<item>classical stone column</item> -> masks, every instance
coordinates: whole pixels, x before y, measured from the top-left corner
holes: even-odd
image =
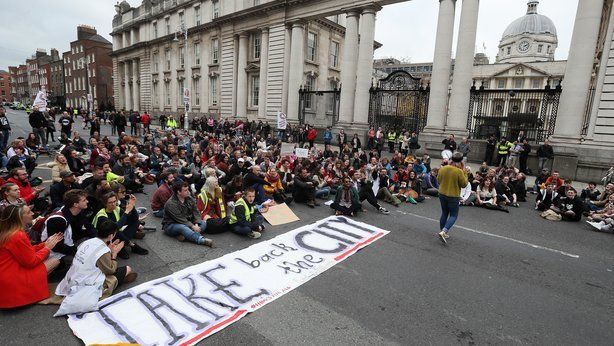
[[[578,5],[566,69],[563,82],[563,86],[553,139],[557,142],[571,141],[577,143],[580,138],[584,113],[589,91],[590,83],[603,7],[603,0],[583,0],[578,2]]]
[[[339,112],[339,122],[344,123],[348,123],[353,122],[354,100],[356,89],[356,71],[358,60],[358,35],[359,13],[356,11],[349,11],[346,15],[346,28],[344,44],[343,48],[341,72],[340,78],[341,86]]]
[[[430,84],[430,90],[428,110],[427,124],[424,132],[442,133],[445,124],[448,96],[448,91],[451,69],[451,57],[453,38],[455,11],[456,0],[440,0],[440,4],[438,17],[432,73]]]
[[[467,122],[470,98],[470,89],[472,85],[473,75],[473,67],[477,27],[479,7],[479,0],[463,0],[459,29],[459,36],[457,44],[456,56],[449,110],[449,114],[446,126],[446,131],[454,132],[460,134],[467,134]]]
[[[266,118],[267,110],[266,104],[267,98],[267,90],[268,68],[268,56],[269,34],[269,28],[263,28],[261,32],[261,47],[260,62],[259,83],[258,112],[258,116],[259,120],[263,120]]]
[[[132,98],[130,90],[130,71],[129,60],[125,60],[123,64],[124,66],[124,88],[125,98],[124,96],[125,102],[125,110],[129,110],[132,109],[132,105],[131,98]]]
[[[360,22],[360,37],[358,57],[356,73],[356,86],[353,116],[353,123],[367,124],[368,120],[369,104],[370,96],[369,91],[371,86],[373,65],[374,38],[376,13],[380,8],[369,7],[363,10]]]
[[[132,83],[133,105],[133,109],[136,111],[140,111],[140,97],[139,93],[140,87],[138,83],[139,83],[139,66],[138,59],[133,59],[132,62],[132,77],[133,85]]]
[[[288,98],[287,119],[293,121],[298,121],[299,94],[299,90],[303,81],[304,61],[305,57],[304,52],[304,24],[301,22],[292,23],[291,43],[290,66],[288,88]]]
[[[244,119],[247,115],[247,99],[248,93],[246,67],[247,69],[248,45],[248,34],[244,32],[239,35],[238,65],[237,66],[237,107],[236,116]]]

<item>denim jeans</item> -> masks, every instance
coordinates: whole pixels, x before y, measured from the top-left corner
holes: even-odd
[[[440,194],[439,195],[442,213],[440,219],[440,229],[448,233],[451,228],[457,220],[459,209],[459,205],[460,197],[450,197]]]
[[[331,191],[330,187],[326,186],[325,187],[321,189],[317,189],[315,193],[315,197],[318,198],[326,198],[330,195]]]
[[[154,211],[153,210],[153,214],[155,217],[162,218],[164,217],[164,209],[160,209],[162,210]]]
[[[201,242],[201,238],[204,239],[204,238],[201,234],[196,232],[189,227],[183,224],[173,223],[166,226],[164,230],[165,234],[175,237],[173,236],[183,235],[187,241],[199,244],[197,243]],[[198,224],[202,233],[206,228],[206,222],[200,221]]]
[[[545,157],[538,157],[538,166],[540,171],[544,169],[544,168],[548,168],[548,164],[549,158]]]
[[[248,223],[237,223],[233,225],[232,224],[231,230],[235,233],[242,235],[246,235],[257,229],[259,226],[263,224],[264,220],[263,216],[258,214],[254,215],[252,215],[252,221]]]

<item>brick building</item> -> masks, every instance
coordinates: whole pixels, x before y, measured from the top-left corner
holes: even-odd
[[[18,67],[14,66],[9,66],[9,75],[10,81],[11,95],[11,99],[13,102],[18,100],[17,95],[17,75]]]
[[[12,102],[11,85],[11,81],[10,74],[8,71],[0,70],[0,102]]]
[[[49,85],[47,89],[49,92],[48,97],[49,105],[54,106],[64,107],[66,103],[65,95],[64,76],[64,66],[63,61],[56,49],[51,49],[51,60],[49,64],[50,72],[50,76]]]
[[[88,108],[88,95],[91,95],[90,109],[94,110],[98,108],[105,109],[113,105],[112,61],[110,55],[112,48],[112,43],[99,35],[94,27],[83,25],[77,27],[77,40],[70,43],[70,51],[64,52],[62,58],[64,66],[64,76],[66,107],[75,107]]]
[[[27,65],[20,65],[14,69],[16,69],[15,81],[16,80],[15,87],[16,85],[16,94],[14,98],[15,101],[19,101],[23,103],[27,102],[29,98],[29,91],[28,72]]]

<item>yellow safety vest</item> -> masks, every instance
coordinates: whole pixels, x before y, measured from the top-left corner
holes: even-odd
[[[396,139],[396,134],[394,131],[393,133],[389,133],[388,136],[388,141],[390,142],[394,142]]]
[[[235,210],[233,210],[233,212],[230,217],[229,224],[233,224],[237,223],[238,219],[235,214],[236,206],[240,205],[244,207],[245,219],[246,221],[250,222],[251,220],[251,215],[255,213],[254,212],[255,210],[253,206],[249,207],[247,203],[245,202],[243,198],[241,198],[235,202]]]
[[[169,119],[167,122],[167,127],[174,128],[178,127],[177,126],[177,124],[176,120],[172,119]]]
[[[221,218],[225,218],[226,216],[225,206],[221,197],[218,197],[218,205],[220,206]],[[208,197],[206,192],[201,192],[198,196],[201,200],[202,201],[204,206],[206,207],[208,202]]]
[[[108,218],[108,215],[105,208],[104,208],[100,210],[95,216],[92,223],[95,228],[97,227],[97,223],[99,218],[101,217],[105,217]],[[113,212],[114,215],[116,219],[116,221],[119,221],[120,217],[120,207],[118,206]]]
[[[501,155],[505,155],[509,153],[510,146],[510,142],[505,142],[507,143],[499,143],[498,148],[498,154]]]

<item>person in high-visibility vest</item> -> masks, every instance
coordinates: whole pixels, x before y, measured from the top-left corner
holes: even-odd
[[[255,199],[255,191],[252,187],[248,187],[244,192],[243,197],[237,200],[234,205],[234,209],[230,217],[229,223],[232,231],[238,234],[250,236],[248,237],[255,239],[261,237],[261,232],[265,229],[263,225],[264,218],[260,214],[260,212],[265,212],[269,209],[265,206],[258,211],[253,203]]]
[[[223,196],[223,192],[219,185],[217,177],[213,176],[209,176],[206,180],[204,185],[197,197],[197,208],[202,218],[207,224],[206,233],[211,234],[224,232],[228,230],[226,205]]]
[[[177,123],[173,116],[169,116],[167,121],[166,124],[167,129],[171,129],[170,130],[177,128]]]
[[[109,220],[115,222],[121,231],[117,233],[117,238],[124,242],[124,248],[119,252],[118,256],[124,260],[130,257],[125,247],[130,247],[133,253],[141,255],[147,255],[148,251],[132,241],[140,227],[138,214],[135,209],[136,201],[136,197],[132,194],[127,202],[124,210],[122,211],[119,205],[119,198],[115,192],[110,192],[102,196],[103,208],[96,213],[92,222],[93,226],[97,228],[105,220]]]
[[[511,148],[515,145],[514,144],[508,141],[507,141],[505,137],[502,137],[496,147],[498,158],[497,157],[498,166],[501,167],[505,164]]]
[[[397,135],[396,131],[392,130],[391,129],[388,133],[387,137],[389,148],[389,152],[392,153],[394,152],[395,145],[397,137]]]

